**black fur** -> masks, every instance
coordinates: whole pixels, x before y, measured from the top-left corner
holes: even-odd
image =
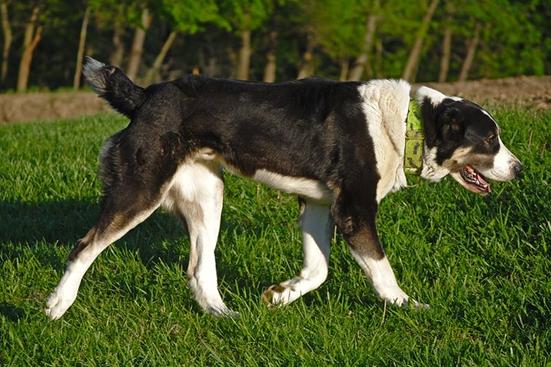
[[[357,82],[342,83],[319,79],[309,79],[277,84],[256,83],[189,76],[174,81],[153,85],[145,89],[137,87],[117,68],[105,65],[85,73],[99,94],[118,110],[131,118],[131,125],[111,138],[112,145],[103,160],[102,173],[104,184],[104,211],[116,210],[134,203],[136,195],[144,200],[153,200],[160,187],[170,179],[180,164],[194,152],[202,148],[210,148],[227,164],[237,169],[242,175],[251,176],[260,168],[286,176],[307,178],[319,181],[339,192],[332,206],[332,214],[336,224],[352,246],[360,252],[368,252],[379,258],[384,254],[375,233],[376,189],[379,176],[377,171],[373,143],[368,132]],[[357,240],[358,234],[370,232],[368,243]]]
[[[361,83],[309,79],[275,84],[235,81],[191,76],[142,88],[135,85],[117,68],[89,59],[84,69],[84,74],[95,90],[117,110],[130,118],[130,125],[111,137],[102,154],[101,174],[104,184],[102,210],[98,222],[77,245],[71,254],[70,261],[76,261],[90,246],[107,245],[108,238],[115,238],[142,221],[165,201],[172,186],[179,190],[191,180],[191,184],[199,187],[212,177],[217,191],[210,192],[201,199],[206,201],[221,195],[220,167],[225,165],[241,175],[253,177],[261,169],[284,176],[312,180],[328,192],[322,199],[308,198],[330,206],[333,221],[348,243],[356,259],[368,274],[379,281],[387,301],[400,303],[407,302],[407,296],[397,285],[387,262],[372,262],[384,258],[384,252],[376,231],[377,187],[382,174],[386,181],[385,191],[405,184],[405,179],[396,156],[390,171],[378,171],[373,138],[369,131],[375,122],[367,121],[360,92]],[[494,120],[477,105],[467,101],[445,98],[435,105],[427,99],[420,105],[427,147],[437,153],[426,169],[434,173],[433,160],[443,174],[465,172],[466,165],[483,166],[492,162],[501,146],[496,137],[499,132]],[[196,165],[212,174],[203,177],[194,170],[190,179],[185,161],[197,158],[201,162]],[[513,155],[501,154],[501,169],[521,164]],[[473,148],[464,150],[476,161],[456,162],[454,167],[444,167],[442,163],[464,158],[459,148]],[[174,183],[173,178],[179,167],[184,167],[183,182]],[[183,206],[198,198],[184,196],[173,199]],[[392,135],[384,128],[389,140],[406,138],[397,133]],[[392,152],[394,142],[382,140]],[[269,291],[278,293],[283,288],[280,284]],[[180,207],[175,209],[183,218],[188,219]],[[190,216],[201,216],[200,208]],[[513,178],[502,173],[503,181]],[[329,222],[327,206],[324,214]]]
[[[460,147],[472,148],[472,152],[476,154],[482,154],[492,157],[499,151],[499,145],[497,137],[499,133],[496,123],[490,116],[484,113],[482,108],[471,101],[446,98],[435,107],[426,97],[422,104],[422,112],[426,144],[428,148],[438,147],[436,159],[437,163],[441,164],[447,159]]]

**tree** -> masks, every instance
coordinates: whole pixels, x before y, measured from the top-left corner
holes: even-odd
[[[299,68],[297,79],[300,79],[312,76],[314,73],[314,50],[316,46],[316,39],[313,31],[309,30],[306,34],[306,46],[303,54],[302,55],[302,62]]]
[[[483,2],[483,4],[476,7],[476,2],[471,3],[464,16],[469,23],[468,32],[464,33],[467,40],[463,65],[468,62],[469,57],[477,62],[472,61],[465,73],[464,80],[474,73],[479,77],[483,75],[487,77],[507,76],[523,74],[543,74],[545,57],[540,46],[540,40],[544,39],[543,34],[548,27],[542,26],[545,22],[538,24],[537,19],[532,18],[536,13],[538,1],[520,2],[495,1]],[[479,30],[475,25],[480,23]]]
[[[444,29],[444,34],[442,42],[440,65],[439,69],[438,82],[445,82],[447,79],[450,65],[453,30],[453,25],[454,7],[452,1],[447,1],[445,5],[445,19],[443,23]]]
[[[160,50],[155,59],[152,66],[148,71],[144,79],[144,83],[148,84],[155,80],[159,75],[161,67],[166,56],[179,34],[185,34],[192,35],[203,29],[203,25],[210,22],[215,24],[223,28],[228,29],[229,25],[219,14],[217,5],[214,0],[204,0],[200,1],[192,0],[162,0],[159,7],[156,10],[162,20],[168,21],[171,27],[171,31],[163,43]]]
[[[237,66],[236,75],[237,79],[245,80],[249,79],[250,60],[252,52],[251,41],[251,33],[256,29],[269,17],[273,10],[275,0],[228,0],[221,3],[222,13],[228,20],[233,29],[238,33],[240,40],[240,48],[237,57]]]
[[[421,54],[423,43],[427,33],[429,25],[439,2],[439,0],[431,0],[431,1],[427,9],[420,26],[417,32],[415,40],[408,57],[407,62],[402,75],[402,78],[409,81],[414,81],[417,68]]]
[[[150,26],[152,22],[153,17],[147,5],[144,5],[141,9],[140,23],[135,27],[134,34],[126,71],[127,75],[130,79],[135,81],[137,77],[143,51],[143,47],[145,40],[146,33]]]
[[[2,57],[1,74],[0,80],[2,84],[5,82],[8,70],[9,61],[10,55],[10,51],[13,38],[11,28],[10,21],[8,13],[8,0],[2,0],[0,3],[0,15],[3,33],[3,50]]]
[[[364,31],[363,42],[361,46],[361,52],[356,58],[347,80],[354,81],[358,81],[362,79],[362,77],[367,70],[370,76],[372,73],[369,56],[372,50],[374,41],[377,23],[380,16],[380,5],[378,0],[373,1],[362,1],[361,7],[364,12],[365,26]]]
[[[96,27],[102,29],[108,29],[112,31],[111,41],[113,46],[111,49],[109,59],[110,64],[118,66],[122,66],[125,54],[125,47],[124,38],[127,25],[135,25],[139,20],[139,12],[137,6],[140,4],[131,0],[88,0],[88,4],[96,20]]]
[[[476,23],[472,38],[467,41],[467,50],[464,61],[462,65],[458,80],[461,81],[466,81],[473,62],[475,53],[477,49],[479,41],[481,28],[481,23]]]
[[[26,91],[29,77],[33,54],[34,51],[41,39],[43,30],[43,26],[39,22],[39,15],[42,9],[40,3],[31,4],[30,15],[25,25],[25,29],[23,41],[23,45],[19,68],[17,83],[17,91],[22,92]]]
[[[349,66],[349,58],[359,53],[362,31],[360,9],[358,0],[311,0],[300,3],[300,14],[304,16],[299,19],[299,28],[306,38],[306,45],[302,59],[302,63],[299,69],[298,78],[311,76],[314,72],[314,48],[320,47],[340,69],[340,80],[346,80]]]
[[[73,89],[77,90],[80,86],[80,78],[81,74],[82,64],[84,53],[84,49],[86,41],[87,31],[91,10],[90,6],[86,5],[80,32],[79,43],[76,60],[75,67],[75,71],[73,79]]]
[[[366,70],[367,69],[371,75],[371,69],[369,61],[369,55],[372,49],[375,35],[376,27],[377,20],[378,18],[376,14],[372,13],[367,16],[366,19],[364,41],[360,55],[356,59],[354,63],[353,67],[347,80],[353,81],[357,81],[361,80]]]
[[[276,77],[276,52],[277,44],[278,32],[274,30],[271,30],[268,35],[268,50],[266,54],[266,64],[264,70],[263,81],[271,83],[275,81]]]
[[[0,0],[0,18],[3,47],[0,77],[2,88],[26,89],[28,85],[50,88],[79,84],[82,55],[87,53],[117,65],[129,66],[129,51],[137,28],[142,31],[141,58],[135,66],[136,77],[144,76],[147,82],[176,77],[195,68],[206,74],[226,77],[257,78],[269,81],[316,75],[332,78],[359,80],[373,76],[398,78],[409,68],[409,80],[457,80],[551,73],[551,32],[547,22],[551,16],[551,4],[542,0],[517,1],[499,0],[441,0],[426,25],[430,7],[436,0],[254,0],[77,0],[69,2],[62,0]],[[145,9],[154,20],[146,34],[141,20]]]

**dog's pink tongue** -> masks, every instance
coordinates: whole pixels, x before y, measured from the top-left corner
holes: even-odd
[[[466,166],[471,170],[471,172],[475,174],[479,184],[475,185],[478,186],[481,191],[485,192],[490,193],[491,191],[490,185],[480,173],[471,166],[470,165]]]

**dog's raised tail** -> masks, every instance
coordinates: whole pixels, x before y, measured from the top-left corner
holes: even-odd
[[[108,102],[114,109],[127,116],[131,117],[133,113],[143,102],[145,98],[144,89],[135,84],[118,68],[114,66],[105,64],[87,56],[85,59],[86,63],[83,67],[83,74],[90,85],[97,94]]]

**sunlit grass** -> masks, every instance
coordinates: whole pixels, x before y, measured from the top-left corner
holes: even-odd
[[[98,152],[103,140],[126,124],[124,119],[111,115],[68,121],[1,126],[0,136],[0,364],[15,365],[319,365],[507,365],[542,366],[548,363],[551,346],[551,270],[551,210],[550,171],[551,114],[517,109],[494,110],[503,130],[503,139],[524,163],[524,175],[521,181],[493,185],[494,194],[484,198],[473,195],[449,179],[439,184],[418,183],[416,188],[393,194],[382,202],[378,219],[379,231],[402,288],[413,297],[432,306],[427,312],[387,308],[378,300],[339,236],[333,244],[329,280],[319,289],[284,309],[267,310],[259,296],[266,285],[287,279],[300,270],[302,258],[296,199],[239,178],[227,176],[223,222],[217,254],[221,291],[228,305],[242,314],[236,319],[218,319],[202,313],[191,297],[186,282],[185,270],[189,253],[187,237],[176,219],[159,212],[100,256],[85,277],[77,301],[60,321],[50,322],[42,312],[45,300],[60,278],[70,247],[90,228],[98,213],[99,183],[96,177]]]

